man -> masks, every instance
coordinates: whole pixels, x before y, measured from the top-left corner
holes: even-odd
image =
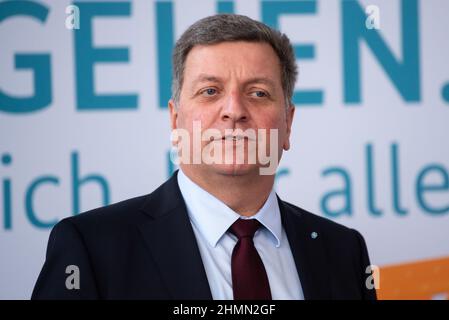
[[[291,101],[297,73],[293,49],[285,35],[247,17],[236,15],[217,15],[200,20],[189,28],[176,43],[173,58],[173,96],[169,103],[171,125],[174,132],[188,133],[181,139],[173,139],[181,158],[179,171],[151,194],[118,203],[63,220],[54,227],[50,236],[45,264],[34,289],[33,298],[100,299],[135,298],[140,299],[376,299],[375,291],[366,287],[369,258],[363,238],[358,232],[312,214],[279,199],[273,190],[275,170],[268,170],[290,146],[289,138],[295,109]],[[79,283],[75,287],[65,270],[74,266],[79,273]],[[269,150],[270,161],[252,160],[255,153],[260,157],[260,150]],[[194,141],[198,134],[203,138],[199,141]]]

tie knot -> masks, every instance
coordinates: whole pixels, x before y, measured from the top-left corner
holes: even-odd
[[[261,225],[259,221],[255,219],[242,219],[238,218],[233,224],[230,228],[230,231],[239,239],[247,237],[252,238]]]

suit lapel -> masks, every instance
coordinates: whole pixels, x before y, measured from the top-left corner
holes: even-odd
[[[286,232],[299,276],[305,299],[307,300],[326,299],[331,299],[329,277],[329,273],[333,270],[328,270],[329,266],[326,260],[325,249],[323,241],[323,236],[319,230],[308,224],[305,216],[307,213],[295,210],[286,203],[278,199],[283,226]],[[313,232],[316,232],[318,236],[315,238],[311,237]]]
[[[142,224],[139,228],[152,257],[158,266],[164,281],[173,299],[212,299],[211,293],[197,243],[177,181],[177,172],[170,179],[149,196],[141,210],[150,217],[146,223]]]

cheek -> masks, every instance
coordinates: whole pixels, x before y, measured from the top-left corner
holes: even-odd
[[[178,119],[178,128],[184,129],[193,134],[194,124],[197,129],[199,125],[202,132],[206,129],[214,127],[214,118],[212,112],[206,112],[196,109],[186,108],[181,112],[179,112]]]
[[[190,123],[186,123],[186,125],[190,125],[191,126],[194,121],[196,121],[200,123],[202,128],[206,128],[213,127],[213,125],[217,117],[217,115],[212,109],[206,110],[202,109],[204,110],[191,110],[189,114],[184,118]]]
[[[287,125],[285,116],[281,114],[277,114],[272,117],[270,117],[267,121],[266,126],[267,128],[276,129],[277,131],[278,140],[279,148],[283,148],[282,147],[287,137]]]
[[[186,106],[182,106],[179,111],[178,116],[178,128],[190,129],[192,126],[193,121],[197,119],[192,109]]]
[[[285,131],[286,125],[286,120],[284,115],[277,113],[268,114],[267,112],[267,114],[263,114],[256,122],[260,128],[274,129],[278,129],[279,130],[279,134],[281,134],[281,131]]]

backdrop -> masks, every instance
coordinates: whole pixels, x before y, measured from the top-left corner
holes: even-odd
[[[448,18],[449,0],[312,0],[308,1],[254,0],[225,1],[199,0],[79,1],[49,0],[45,1],[0,1],[0,298],[28,299],[43,263],[50,229],[61,219],[93,208],[151,192],[169,177],[175,168],[169,162],[170,135],[167,102],[170,96],[171,52],[174,42],[187,27],[200,18],[220,12],[233,12],[249,16],[285,32],[294,44],[300,70],[294,101],[297,109],[293,127],[292,148],[281,161],[275,187],[282,198],[315,213],[359,230],[366,239],[372,263],[381,267],[379,294],[381,298],[420,298],[447,299],[449,295],[449,66]]]

